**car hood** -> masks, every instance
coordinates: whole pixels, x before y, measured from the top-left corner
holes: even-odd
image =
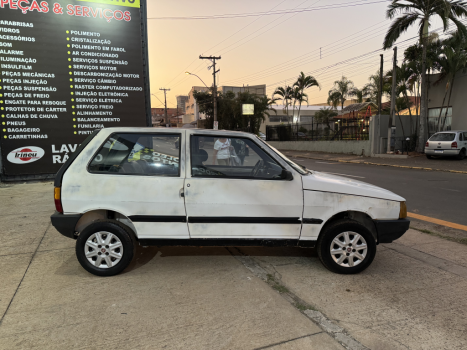
[[[313,171],[307,176],[302,176],[304,190],[311,190],[315,191],[339,193],[353,195],[369,197],[395,201],[405,201],[404,198],[390,191],[367,183],[343,177],[320,172]]]

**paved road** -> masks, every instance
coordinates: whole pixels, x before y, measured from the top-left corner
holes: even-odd
[[[407,201],[408,211],[419,214],[464,225],[467,225],[467,218],[465,214],[467,190],[467,175],[441,172],[422,171],[390,167],[343,163],[297,158],[291,159],[313,170],[344,175],[351,179],[367,182],[390,190],[404,197]]]

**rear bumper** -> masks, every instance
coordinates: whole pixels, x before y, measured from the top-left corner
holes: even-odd
[[[436,149],[425,149],[425,154],[429,155],[438,156],[455,156],[459,154],[460,150],[458,149],[445,149],[441,150],[444,152],[440,153],[436,153],[435,150]]]
[[[410,220],[406,219],[400,219],[398,220],[374,220],[374,221],[378,236],[378,243],[390,243],[399,238],[409,229],[410,224]]]
[[[74,214],[68,215],[62,214],[56,211],[51,217],[51,222],[58,232],[67,237],[71,238],[76,239],[75,232],[76,225],[83,214]]]

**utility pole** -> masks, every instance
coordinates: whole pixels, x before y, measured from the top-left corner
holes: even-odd
[[[166,125],[168,123],[167,114],[167,109],[166,92],[169,91],[170,91],[170,89],[162,88],[158,89],[164,91],[165,107],[164,111],[165,121]]]
[[[383,88],[383,54],[381,54],[380,57],[380,76],[378,100],[378,115],[381,115],[382,96]]]
[[[392,74],[392,81],[391,104],[391,108],[389,120],[388,125],[388,134],[387,153],[390,153],[391,149],[391,141],[392,127],[395,126],[395,112],[396,88],[397,66],[397,47],[394,47],[393,71]]]
[[[220,70],[220,69],[216,71],[216,60],[222,59],[221,58],[221,56],[215,57],[217,56],[201,56],[200,54],[199,58],[202,59],[206,59],[211,60],[213,69],[213,113],[214,123],[218,122],[217,121],[217,92],[216,79],[216,75]]]

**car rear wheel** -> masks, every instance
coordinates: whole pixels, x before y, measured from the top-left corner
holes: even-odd
[[[464,149],[462,149],[459,153],[457,157],[458,160],[463,160],[466,156],[466,150]]]
[[[326,268],[333,272],[341,274],[353,274],[358,273],[364,270],[370,265],[374,258],[376,253],[376,242],[373,236],[367,228],[362,224],[354,220],[346,219],[334,223],[325,228],[324,232],[320,235],[317,245],[317,252],[321,261]]]
[[[84,269],[93,274],[99,276],[111,276],[116,275],[123,271],[130,263],[134,254],[134,244],[130,230],[116,221],[109,220],[96,222],[85,228],[80,234],[76,243],[76,253],[78,260]]]

